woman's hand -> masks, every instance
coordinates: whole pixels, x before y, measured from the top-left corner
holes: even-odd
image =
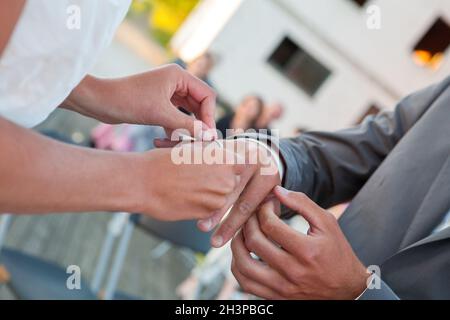
[[[120,153],[73,146],[50,139],[16,125],[0,117],[0,149],[2,153],[0,160],[0,212],[34,214],[68,212],[95,212],[99,211],[143,213],[162,220],[180,220],[208,218],[227,205],[230,196],[238,184],[246,165],[237,165],[238,161],[234,161],[229,164],[192,164],[188,161],[181,163],[178,159],[180,148],[155,150],[145,153]],[[215,151],[217,157],[238,158],[235,154],[222,148]],[[185,146],[181,151],[202,151],[200,143]]]
[[[211,140],[215,135],[215,106],[216,94],[210,87],[177,65],[167,65],[148,72],[124,78],[107,80],[87,76],[61,106],[97,119],[103,122],[114,124],[123,123],[153,125],[163,126],[169,134],[176,129],[188,130],[192,136],[202,140]],[[196,119],[181,112],[180,107],[192,112],[198,120],[202,122],[201,130],[195,130]]]
[[[244,172],[246,165],[238,164],[238,161],[233,161],[228,164],[208,164],[207,160],[197,164],[187,161],[181,163],[179,157],[194,159],[182,153],[202,155],[205,149],[202,143],[196,143],[177,147],[173,149],[164,149],[154,150],[142,155],[136,155],[137,161],[130,163],[130,168],[134,173],[134,183],[129,186],[134,204],[130,211],[147,214],[155,218],[168,221],[209,218],[219,211],[223,211],[228,204],[231,196],[239,185],[240,175]],[[240,156],[223,149],[215,149],[215,157],[225,159],[236,158]]]

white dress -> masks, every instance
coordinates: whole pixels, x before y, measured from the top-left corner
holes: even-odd
[[[47,118],[49,114],[61,104],[92,68],[103,50],[110,44],[116,30],[128,11],[131,0],[27,0],[24,9],[8,44],[0,58],[0,116],[26,127],[33,127]]]

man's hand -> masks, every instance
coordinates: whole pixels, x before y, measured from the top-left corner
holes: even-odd
[[[148,72],[124,78],[108,80],[87,76],[61,106],[97,119],[103,122],[112,124],[123,123],[153,125],[163,126],[169,134],[176,129],[187,129],[191,135],[201,140],[211,140],[215,135],[215,110],[216,94],[209,86],[177,65],[167,65]],[[196,119],[181,112],[179,107],[183,107],[194,114],[197,119],[203,122],[201,130],[194,130]]]
[[[355,299],[365,290],[368,274],[366,269],[356,256],[341,230],[334,216],[321,208],[303,194],[290,192],[280,187],[276,187],[275,192],[276,197],[285,205],[304,217],[310,224],[308,235],[298,233],[279,219],[275,211],[275,201],[267,202],[260,210],[257,217],[253,216],[243,229],[235,238],[232,243],[233,258],[232,271],[244,290],[257,296],[268,299]],[[251,257],[251,252],[257,255],[262,261],[256,260]]]
[[[275,186],[281,184],[281,179],[276,162],[271,153],[254,141],[250,140],[223,140],[225,149],[240,155],[246,162],[246,168],[241,176],[240,184],[235,190],[224,208],[218,211],[212,218],[200,221],[198,225],[200,229],[206,232],[211,230],[217,226],[232,205],[231,212],[222,222],[213,235],[211,242],[214,247],[220,247],[224,245],[233,238],[233,237],[251,216],[270,193]]]

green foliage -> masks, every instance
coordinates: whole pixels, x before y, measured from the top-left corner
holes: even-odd
[[[131,11],[131,15],[147,15],[148,25],[154,38],[163,45],[166,46],[169,42],[171,38],[176,32],[190,13],[195,7],[198,4],[199,0],[134,0],[132,4]]]

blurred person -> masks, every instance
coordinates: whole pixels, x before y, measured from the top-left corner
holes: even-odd
[[[227,137],[227,129],[237,130],[241,130],[245,131],[251,129],[257,129],[257,121],[261,116],[263,112],[264,108],[264,103],[262,99],[258,96],[254,95],[250,95],[245,97],[236,109],[234,113],[227,114],[217,122],[217,129],[222,135],[222,137]]]
[[[293,130],[293,136],[296,137],[297,137],[303,134],[304,133],[309,131],[310,130],[304,127],[298,127]]]
[[[209,79],[209,72],[213,69],[214,65],[214,59],[211,53],[205,52],[189,62],[186,62],[180,58],[177,59],[173,62],[183,68],[192,75],[203,81],[211,87],[212,87],[212,83]],[[192,115],[191,111],[181,105],[180,111],[188,115]]]
[[[214,67],[214,59],[211,53],[205,52],[200,55],[196,58],[187,63],[180,58],[174,61],[176,64],[183,68],[192,75],[202,80],[211,87],[212,87],[211,81],[209,79],[209,74]],[[188,115],[192,115],[192,112],[183,107],[180,107],[180,111]]]
[[[214,67],[214,59],[211,53],[207,52],[206,52],[201,55],[186,65],[186,70],[189,72],[193,75],[204,81],[211,86],[211,82],[209,80],[209,75],[212,70]]]
[[[217,247],[225,244],[243,227],[233,241],[233,272],[245,291],[269,299],[450,299],[450,274],[448,266],[450,259],[450,108],[450,76],[441,82],[412,94],[400,101],[394,111],[367,117],[363,123],[355,127],[335,132],[307,132],[296,138],[280,140],[279,144],[282,178],[255,174],[250,178],[243,179],[247,186],[224,221],[219,214],[206,221],[200,222],[213,228],[221,222],[212,239],[212,244]],[[281,213],[284,219],[298,214],[306,219],[310,226],[307,234],[296,233],[277,217]],[[325,209],[351,200],[351,203],[339,219]],[[272,190],[277,198],[265,203]],[[247,139],[262,138],[257,135],[246,135]],[[253,259],[251,254],[256,254],[263,262]]]
[[[179,111],[178,107],[184,106],[200,120],[202,129],[197,138],[214,139],[215,92],[202,81],[175,65],[164,66],[148,72],[119,79],[101,79],[87,75],[102,51],[111,41],[116,29],[128,10],[131,1],[52,0],[30,1],[0,1],[0,149],[2,153],[0,160],[0,212],[37,214],[43,213],[108,211],[140,212],[162,220],[180,220],[208,217],[221,208],[235,188],[243,167],[238,165],[216,165],[200,166],[176,165],[172,159],[171,151],[162,149],[144,153],[121,153],[100,151],[72,146],[48,139],[28,129],[40,123],[56,108],[65,108],[110,124],[126,123],[160,125],[168,132],[182,128],[195,135],[195,117],[190,117]]]
[[[189,73],[198,78],[202,80],[209,85],[212,86],[211,82],[209,79],[209,75],[214,67],[215,63],[213,55],[209,52],[205,52],[194,59],[187,63],[180,59],[176,59],[175,63],[186,69]]]
[[[273,104],[265,106],[263,111],[256,124],[257,127],[261,129],[266,129],[270,130],[273,123],[273,122],[277,121],[281,119],[284,113],[284,106],[280,103],[278,102]]]

